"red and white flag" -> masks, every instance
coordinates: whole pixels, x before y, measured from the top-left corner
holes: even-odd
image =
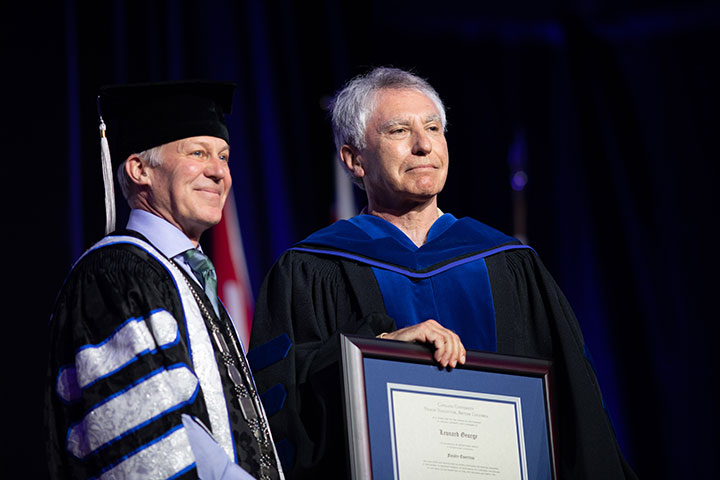
[[[249,278],[233,192],[231,190],[225,205],[221,222],[213,230],[213,262],[216,270],[218,281],[218,295],[231,317],[243,344],[248,347],[254,307],[254,299]]]

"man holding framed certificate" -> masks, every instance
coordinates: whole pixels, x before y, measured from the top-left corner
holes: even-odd
[[[347,474],[339,368],[341,333],[432,344],[435,361],[445,368],[464,363],[467,349],[550,359],[555,367],[554,396],[558,418],[558,469],[560,478],[635,478],[622,456],[605,412],[595,375],[584,354],[583,335],[564,296],[533,250],[512,238],[468,217],[459,219],[438,209],[437,197],[445,185],[449,159],[445,136],[446,120],[444,107],[436,91],[423,79],[397,68],[378,68],[349,82],[333,101],[333,126],[340,162],[369,198],[367,208],[359,215],[316,232],[286,252],[267,275],[257,302],[249,356],[284,466],[291,478],[344,478]],[[398,390],[398,406],[410,398]]]
[[[551,362],[544,360],[468,350],[466,363],[453,370],[438,369],[430,349],[425,345],[355,336],[341,335],[342,361],[350,471],[352,480],[371,478],[402,480],[432,479],[469,480],[482,476],[513,480],[557,480],[556,438],[552,399]]]

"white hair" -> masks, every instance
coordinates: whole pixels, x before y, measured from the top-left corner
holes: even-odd
[[[376,106],[376,100],[378,92],[385,89],[406,89],[415,90],[427,96],[435,105],[439,113],[443,131],[446,131],[446,115],[444,105],[435,89],[425,80],[409,72],[397,68],[385,67],[378,67],[365,74],[356,77],[349,81],[335,96],[331,104],[331,115],[333,132],[336,149],[338,155],[343,145],[349,145],[359,149],[365,148],[366,144],[365,137],[368,120],[371,116]],[[353,177],[354,182],[362,188],[362,181]]]
[[[133,183],[128,176],[125,167],[127,159],[119,165],[117,172],[118,183],[125,199],[128,201],[134,192]],[[140,158],[142,162],[151,167],[157,167],[161,165],[163,161],[161,154],[160,155],[161,146],[157,146],[135,154]]]
[[[408,90],[416,90],[432,100],[439,112],[443,130],[446,126],[445,108],[439,95],[429,83],[416,75],[398,68],[378,67],[363,75],[359,75],[348,82],[343,89],[336,94],[331,104],[333,132],[335,139],[335,146],[338,152],[343,145],[350,145],[357,148],[365,148],[365,130],[367,126],[367,122],[375,109],[375,100],[378,92],[385,89]]]

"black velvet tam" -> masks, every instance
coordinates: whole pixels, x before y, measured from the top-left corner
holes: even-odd
[[[199,136],[213,136],[229,141],[229,136],[223,115],[230,113],[232,106],[232,97],[236,85],[232,83],[193,80],[186,81],[117,85],[104,86],[100,88],[99,103],[100,114],[107,125],[106,134],[115,165],[123,162],[129,155],[184,138]]]

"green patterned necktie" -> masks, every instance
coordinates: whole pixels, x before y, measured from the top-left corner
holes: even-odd
[[[219,311],[217,295],[217,276],[213,265],[207,256],[197,249],[189,249],[181,254],[197,278],[211,302],[216,313],[219,317]]]

